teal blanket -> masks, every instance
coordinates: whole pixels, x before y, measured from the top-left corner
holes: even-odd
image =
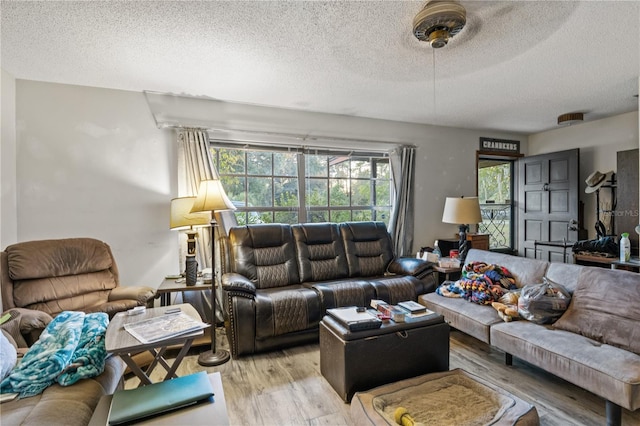
[[[2,382],[0,388],[0,393],[17,392],[20,398],[33,396],[42,392],[49,386],[57,381],[63,386],[71,385],[81,379],[97,376],[103,371],[106,357],[104,338],[108,321],[108,315],[104,313],[98,313],[86,314],[82,312],[64,311],[53,319],[42,333],[38,341],[31,347],[22,360]]]

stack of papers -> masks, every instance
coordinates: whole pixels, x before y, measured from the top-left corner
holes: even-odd
[[[124,327],[127,331],[142,343],[150,343],[159,341],[180,335],[200,330],[210,326],[209,325],[195,319],[183,312],[178,312],[174,314],[166,314],[134,323],[125,324]]]

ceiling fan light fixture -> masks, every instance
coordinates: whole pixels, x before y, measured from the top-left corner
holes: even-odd
[[[579,123],[583,121],[584,119],[584,114],[580,112],[577,112],[573,113],[569,113],[561,114],[557,119],[557,124],[560,125],[570,125]]]
[[[441,30],[435,30],[429,34],[428,41],[432,48],[440,48],[444,47],[448,43],[450,36],[449,30],[443,29]]]
[[[415,17],[413,23],[413,31],[414,35],[418,40],[428,42],[432,48],[441,48],[447,45],[448,41],[462,30],[466,23],[466,11],[464,7],[455,1],[443,0],[430,0],[424,7]]]

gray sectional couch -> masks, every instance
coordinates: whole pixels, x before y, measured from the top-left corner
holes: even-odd
[[[505,352],[507,364],[511,364],[513,355],[606,399],[607,425],[621,425],[621,407],[634,411],[640,407],[640,273],[560,263],[554,263],[473,249],[468,252],[466,262],[481,261],[506,267],[514,276],[519,287],[529,284],[541,283],[544,277],[561,284],[572,294],[571,305],[554,325],[540,325],[524,320],[504,322],[493,308],[468,302],[462,299],[442,297],[435,293],[421,295],[418,300],[430,309],[441,314],[451,326]]]

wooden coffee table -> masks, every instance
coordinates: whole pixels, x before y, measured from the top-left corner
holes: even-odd
[[[107,352],[120,356],[130,369],[140,380],[140,385],[147,385],[152,383],[150,376],[152,372],[158,364],[162,365],[167,372],[163,380],[177,377],[176,372],[178,367],[189,350],[195,338],[203,336],[203,330],[183,334],[151,343],[143,343],[137,339],[124,328],[124,324],[133,323],[160,316],[165,315],[168,310],[177,308],[199,322],[203,321],[193,306],[189,304],[180,304],[169,307],[153,308],[147,308],[143,314],[129,315],[125,312],[121,312],[115,315],[108,325],[106,332],[105,344]],[[132,356],[147,351],[154,357],[151,363],[144,371],[133,361]],[[169,365],[164,355],[168,347],[175,344],[183,345],[173,363]]]
[[[216,372],[208,375],[210,381],[212,385],[214,394],[213,402],[207,401],[203,402],[180,409],[136,423],[144,425],[198,425],[205,424],[215,426],[222,425],[229,425],[229,421],[224,393],[220,373]],[[105,395],[100,400],[89,423],[89,426],[104,426],[108,424],[108,418],[113,395]]]

